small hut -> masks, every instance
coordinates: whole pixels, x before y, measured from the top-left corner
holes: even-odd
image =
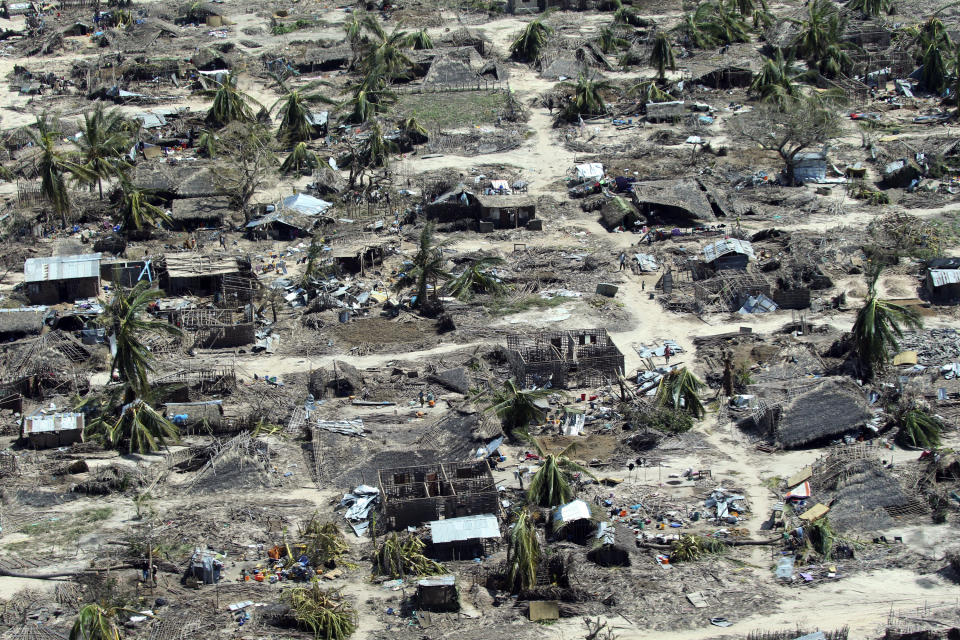
[[[419,579],[417,587],[417,600],[421,609],[429,611],[456,611],[460,608],[455,575],[442,575]]]
[[[21,436],[27,440],[32,448],[46,448],[66,446],[83,441],[84,417],[82,413],[54,413],[50,414],[43,412],[23,418]]]
[[[27,294],[33,304],[56,304],[62,302],[71,302],[82,298],[97,297],[100,293],[100,253],[43,258],[30,258],[24,262],[24,280],[26,284]]]
[[[490,549],[490,541],[498,540],[501,536],[498,518],[494,513],[451,518],[429,522],[433,546],[432,553],[437,557],[459,560],[470,559],[485,556]]]
[[[6,342],[18,340],[25,337],[39,335],[49,314],[49,310],[45,307],[37,307],[35,308],[24,308],[0,309],[0,341]]]
[[[174,221],[173,229],[191,231],[203,228],[220,228],[233,209],[230,199],[225,197],[219,197],[203,198],[191,198],[177,199],[172,202],[170,218]]]
[[[960,304],[960,259],[952,258],[938,259],[929,261],[927,274],[924,280],[924,287],[931,301],[937,304]]]
[[[168,254],[165,258],[166,269],[160,278],[160,285],[167,294],[174,295],[189,293],[202,296],[222,291],[224,277],[241,277],[241,266],[237,258],[229,256],[209,256],[191,252]]]
[[[749,241],[733,238],[726,238],[708,244],[702,248],[703,261],[716,271],[725,270],[746,270],[750,260],[756,258],[752,245]]]

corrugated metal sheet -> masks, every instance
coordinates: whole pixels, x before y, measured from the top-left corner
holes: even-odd
[[[929,272],[932,283],[935,288],[949,284],[960,284],[960,269],[931,269]]]
[[[705,262],[711,262],[722,256],[732,253],[737,253],[746,255],[752,258],[756,257],[754,251],[750,242],[734,238],[728,238],[706,245],[702,250]]]
[[[420,587],[454,586],[455,586],[456,580],[455,575],[444,575],[440,576],[436,576],[422,579],[417,582]]]
[[[490,514],[461,517],[435,521],[430,522],[432,541],[436,544],[486,538],[500,538],[499,524],[496,515]]]
[[[555,521],[565,522],[563,523],[584,519],[591,519],[592,515],[586,502],[578,499],[557,508],[554,518]]]
[[[25,261],[24,266],[25,282],[36,282],[99,277],[101,253],[65,256],[55,256],[47,258],[30,258]]]
[[[35,433],[78,430],[84,429],[84,416],[80,413],[60,413],[47,415],[40,414],[24,418],[24,434],[27,435]]]

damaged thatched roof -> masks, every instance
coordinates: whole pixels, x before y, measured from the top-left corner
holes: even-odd
[[[469,84],[477,80],[477,70],[484,64],[478,53],[473,48],[467,47],[460,49],[452,49],[440,52],[436,55],[423,81],[425,85],[458,85]]]
[[[139,188],[156,191],[162,194],[169,194],[176,198],[198,198],[225,195],[225,191],[218,186],[213,172],[208,168],[194,164],[190,165],[162,165],[149,167],[141,164],[134,170],[133,181]]]
[[[714,213],[707,189],[700,181],[689,178],[674,180],[660,180],[635,183],[633,189],[633,201],[636,206],[648,208],[662,206],[681,210],[694,219],[709,220],[714,220]]]
[[[230,198],[224,197],[216,197],[210,198],[202,197],[200,198],[186,198],[174,200],[172,204],[171,218],[175,220],[201,220],[222,221],[233,209]]]
[[[851,381],[841,378],[828,378],[797,396],[785,400],[780,406],[780,416],[775,427],[774,438],[783,448],[798,448],[829,439],[836,438],[865,424],[874,415],[869,409],[862,390]]]
[[[0,309],[0,335],[9,335],[13,334],[26,335],[38,335],[43,327],[45,317],[49,311],[45,308],[17,308],[15,309]]]

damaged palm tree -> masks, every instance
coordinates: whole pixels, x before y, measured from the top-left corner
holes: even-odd
[[[671,371],[663,376],[659,384],[656,396],[657,405],[684,411],[697,418],[701,418],[705,413],[705,408],[698,394],[707,386],[691,372],[684,367]]]
[[[319,162],[316,154],[307,147],[305,142],[299,142],[280,166],[280,172],[284,174],[295,173],[297,177],[304,175],[308,175],[318,166]]]
[[[318,581],[314,577],[309,587],[295,587],[284,596],[299,626],[312,633],[316,639],[331,640],[341,640],[351,635],[357,628],[358,614],[350,603],[344,600],[338,591],[328,591],[321,589]]]
[[[529,22],[512,43],[510,47],[511,56],[518,60],[526,62],[534,62],[539,61],[550,35],[554,32],[552,28],[543,22],[542,17]]]
[[[447,283],[448,293],[459,300],[467,300],[476,292],[490,294],[496,296],[502,295],[506,290],[506,285],[491,272],[494,267],[503,263],[503,259],[496,257],[484,257],[472,261],[460,274]]]
[[[96,604],[89,604],[80,609],[69,634],[69,640],[120,640],[119,628],[116,623],[117,610],[106,609]]]
[[[86,428],[86,432],[95,436],[104,443],[119,449],[126,449],[128,453],[138,453],[142,454],[157,451],[166,446],[168,442],[176,442],[179,438],[179,431],[177,427],[141,397],[135,397],[121,407],[119,416],[102,416],[89,423]]]
[[[543,507],[553,508],[567,503],[572,500],[574,493],[571,483],[570,475],[576,472],[594,476],[585,468],[570,459],[568,455],[575,450],[576,445],[572,444],[556,454],[548,454],[543,450],[538,442],[534,440],[534,446],[544,460],[531,481],[528,490],[528,501]]]
[[[541,548],[535,525],[529,512],[524,509],[519,515],[510,534],[507,563],[509,568],[508,579],[511,588],[514,592],[527,591],[536,586],[537,572],[543,554]]]
[[[718,540],[698,535],[682,535],[671,544],[670,559],[671,562],[693,562],[707,555],[724,553],[726,549],[725,545]]]
[[[426,546],[422,540],[414,536],[408,536],[401,538],[396,532],[385,538],[382,544],[377,548],[375,557],[378,571],[382,574],[397,578],[404,578],[408,576],[427,576],[445,573],[445,568],[440,564],[424,555],[423,551]]]
[[[416,295],[411,305],[421,311],[428,309],[429,289],[431,284],[433,289],[433,298],[436,298],[439,281],[448,279],[450,275],[444,268],[445,259],[442,252],[443,244],[435,242],[433,224],[429,221],[420,232],[418,250],[412,261],[412,265],[397,281],[395,286],[396,290],[403,290],[415,284]]]
[[[237,88],[238,79],[232,72],[219,86],[214,95],[212,104],[207,113],[206,121],[213,126],[221,127],[235,121],[251,123],[255,120],[254,115],[249,102],[256,102]]]
[[[863,306],[857,314],[852,330],[855,355],[863,376],[869,378],[886,366],[891,354],[899,351],[898,339],[903,336],[903,327],[915,330],[922,328],[922,321],[916,310],[880,298],[876,290],[876,285],[883,266],[872,266],[868,274],[868,295]]]
[[[944,425],[940,419],[922,408],[914,404],[902,412],[898,418],[899,429],[896,435],[896,441],[902,446],[921,449],[933,449],[940,446],[940,435]]]
[[[342,533],[332,521],[321,522],[316,514],[305,524],[299,525],[298,530],[300,542],[312,566],[323,566],[334,562],[340,557],[349,551],[349,547],[346,542]]]
[[[546,409],[540,406],[540,402],[545,400],[556,391],[548,389],[524,390],[518,387],[516,382],[512,379],[508,379],[503,384],[502,388],[492,391],[488,396],[486,411],[495,413],[501,421],[504,432],[511,437],[522,435],[530,424],[542,422],[546,417]]]

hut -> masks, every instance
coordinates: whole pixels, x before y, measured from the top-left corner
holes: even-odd
[[[648,102],[646,105],[646,119],[651,122],[671,121],[683,117],[686,112],[685,101],[668,101],[666,102]]]
[[[750,260],[756,258],[752,245],[749,241],[732,238],[726,238],[707,244],[702,250],[704,262],[716,271],[731,269],[745,271]]]
[[[201,296],[209,295],[222,291],[224,277],[241,277],[241,265],[237,258],[229,256],[209,256],[191,252],[177,253],[165,256],[165,270],[161,272],[160,283],[163,290],[170,295],[189,294]]]
[[[589,506],[585,501],[578,499],[556,508],[551,521],[554,534],[564,539],[582,544],[595,537],[597,527]]]
[[[83,441],[84,417],[82,413],[50,413],[40,412],[22,419],[21,437],[27,440],[30,446],[36,448],[46,448],[66,446]]]
[[[715,89],[725,90],[725,89],[749,87],[753,79],[753,72],[747,67],[731,65],[712,69],[695,77],[692,81],[692,83]]]
[[[316,221],[292,211],[274,211],[259,218],[250,221],[245,227],[253,237],[266,236],[276,240],[286,241],[310,235]]]
[[[762,401],[761,408],[754,415],[754,420],[767,435],[782,448],[793,449],[814,447],[849,434],[858,433],[874,415],[869,409],[862,390],[850,381],[842,378],[826,378],[815,381],[811,384],[794,384],[788,388],[768,386],[756,390]]]
[[[61,302],[71,302],[82,298],[97,297],[100,293],[100,253],[42,258],[30,258],[24,262],[24,279],[28,297],[33,304],[57,304]]]
[[[224,423],[223,418],[224,412],[221,400],[174,403],[165,403],[163,415],[181,429],[181,433],[191,433],[208,431],[214,433],[220,432]]]
[[[364,269],[371,268],[381,265],[386,254],[386,248],[384,244],[376,244],[359,246],[335,246],[331,252],[331,256],[335,264],[345,271],[351,273],[363,273]]]
[[[676,180],[660,180],[634,183],[632,194],[633,203],[639,213],[655,224],[686,226],[692,226],[699,221],[714,221],[716,212],[726,214],[715,199],[712,203],[707,188],[696,180],[687,178]]]
[[[521,194],[519,195],[478,195],[474,196],[479,206],[479,221],[481,225],[485,222],[490,223],[497,228],[506,229],[526,226],[532,220],[536,218],[536,200],[531,196]]]
[[[498,517],[494,514],[481,514],[477,515],[443,519],[430,522],[431,539],[433,544],[432,554],[442,559],[462,560],[485,556],[490,550],[490,542],[501,538]]]
[[[619,228],[629,230],[634,228],[635,223],[642,223],[643,220],[631,203],[621,196],[616,196],[608,199],[604,198],[601,208],[599,221],[607,230],[612,232]]]
[[[960,303],[960,258],[937,258],[927,262],[927,273],[924,279],[924,288],[931,301],[937,304],[955,304]]]
[[[137,166],[133,175],[133,183],[139,188],[151,191],[161,198],[169,200],[185,198],[209,198],[228,195],[224,189],[217,184],[217,179],[209,167],[196,163],[190,166],[180,165],[149,166],[142,164]]]
[[[226,197],[213,197],[211,198],[186,198],[173,200],[171,207],[171,212],[170,216],[173,221],[173,230],[180,230],[191,231],[202,228],[219,228],[223,226],[224,220],[233,210],[230,199]]]
[[[467,46],[437,50],[423,80],[424,86],[451,87],[477,85],[478,71],[484,66],[484,62],[480,55],[475,48]]]
[[[456,577],[452,575],[443,575],[419,579],[417,586],[416,598],[420,608],[427,611],[458,611],[460,607],[456,583]]]
[[[39,335],[49,314],[49,310],[45,306],[35,308],[22,308],[0,309],[0,341],[14,341],[25,337]]]
[[[804,152],[796,154],[791,161],[794,179],[799,182],[821,182],[826,178],[827,158],[827,149],[819,151]]]
[[[206,26],[215,28],[232,24],[230,20],[224,16],[222,6],[213,2],[194,2],[183,5],[180,9],[180,14],[175,21],[176,25],[197,24],[205,24]]]

